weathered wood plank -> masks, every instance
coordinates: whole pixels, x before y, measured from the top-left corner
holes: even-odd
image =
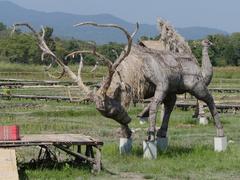
[[[5,149],[0,149],[0,180],[18,180],[18,174],[16,162],[16,157],[15,150]]]
[[[11,147],[38,146],[42,147],[43,146],[52,145],[73,156],[82,159],[86,160],[92,164],[93,166],[94,172],[100,172],[101,168],[101,154],[100,148],[103,144],[103,142],[93,138],[92,137],[79,134],[35,134],[31,135],[25,135],[21,137],[21,140],[15,141],[0,141],[0,147],[4,148]],[[81,151],[76,152],[71,150],[71,148],[66,148],[66,145],[70,147],[70,146],[75,145],[84,145],[86,146],[86,150],[90,150],[89,151],[86,155],[81,154]],[[96,157],[95,159],[93,148],[94,146],[96,149]],[[5,163],[1,163],[1,159],[0,158],[0,163],[3,164]],[[0,173],[1,175],[1,167],[0,169]],[[1,176],[0,176],[0,180],[1,180]]]
[[[16,79],[0,79],[0,87],[3,86],[11,87],[11,86],[15,87],[32,86],[42,85],[43,86],[50,85],[48,86],[53,85],[51,86],[58,85],[69,86],[76,85],[76,82],[68,81],[52,81],[36,80],[32,80]],[[84,84],[89,85],[94,85],[98,84],[98,81],[86,81],[88,82],[84,82]]]
[[[65,144],[85,145],[103,145],[103,142],[93,138],[92,137],[79,134],[34,134],[32,135],[25,135],[21,137],[21,140],[17,141],[0,141],[0,147],[12,147],[27,146],[46,145]]]

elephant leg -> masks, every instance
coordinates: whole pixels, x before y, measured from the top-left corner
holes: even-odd
[[[150,105],[149,112],[149,124],[148,135],[148,139],[149,141],[153,141],[155,140],[156,124],[156,118],[158,107],[158,105],[162,103],[166,95],[166,91],[162,91],[162,88],[161,87],[157,87],[157,89],[156,89],[154,97]]]
[[[126,124],[122,125],[124,124],[121,125],[121,129],[122,137],[125,138],[131,138],[132,132],[128,125]]]
[[[162,137],[166,137],[167,133],[169,120],[171,113],[172,112],[177,99],[175,94],[170,94],[172,95],[169,95],[165,98],[163,104],[164,102],[164,114],[162,123],[161,127],[158,131],[157,133],[157,137],[161,138]]]
[[[137,117],[142,118],[149,117],[149,111],[151,103],[149,103],[143,110],[142,112],[137,115]]]
[[[212,96],[209,92],[206,86],[202,86],[198,87],[196,85],[195,91],[193,93],[194,96],[199,99],[206,103],[209,109],[214,120],[214,123],[217,130],[217,136],[221,137],[224,136],[223,126],[222,125],[220,121],[220,118],[215,105],[214,100]]]

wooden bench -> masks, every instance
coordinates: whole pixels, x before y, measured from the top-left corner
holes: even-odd
[[[21,140],[15,141],[0,141],[0,148],[11,148],[22,147],[37,146],[41,147],[41,149],[39,153],[42,153],[42,149],[45,149],[45,152],[50,152],[49,147],[49,146],[53,146],[76,158],[80,160],[84,160],[88,162],[92,165],[93,171],[98,173],[101,169],[101,147],[103,146],[103,142],[93,138],[92,137],[79,134],[33,134],[31,135],[25,135],[21,137]],[[77,151],[75,152],[71,146],[75,146],[73,145],[77,146]],[[82,146],[86,146],[85,150],[85,154],[82,150]]]

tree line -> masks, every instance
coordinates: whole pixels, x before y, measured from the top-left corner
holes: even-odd
[[[38,47],[36,43],[36,39],[28,33],[24,31],[17,30],[14,34],[10,35],[12,30],[2,23],[0,23],[0,61],[15,63],[36,64],[42,64],[47,62],[41,62],[41,52]],[[209,49],[209,53],[211,61],[214,66],[239,66],[240,62],[240,33],[234,33],[230,35],[210,35],[207,37],[214,45]],[[49,27],[44,28],[46,32],[45,39],[50,49],[65,61],[65,63],[73,63],[78,62],[80,58],[76,57],[70,60],[64,58],[67,54],[75,50],[84,49],[88,49],[88,50],[93,48],[93,41],[91,43],[72,38],[73,39],[65,39],[58,37],[53,37],[53,28]],[[124,44],[114,43],[116,42],[112,42],[102,45],[96,45],[97,51],[102,54],[109,58],[110,60],[114,61],[124,48]],[[195,40],[193,41],[189,41],[189,44],[194,54],[201,64],[202,49],[201,40]],[[84,62],[89,65],[95,64],[95,57],[91,55],[84,55]],[[159,36],[153,38],[143,37],[141,39],[158,39]]]

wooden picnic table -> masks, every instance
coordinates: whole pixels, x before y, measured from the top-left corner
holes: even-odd
[[[32,134],[28,135],[22,135],[21,140],[13,141],[0,141],[0,148],[14,148],[21,147],[38,146],[42,147],[39,153],[42,153],[42,149],[45,149],[46,152],[50,153],[49,146],[53,146],[76,158],[80,160],[84,160],[92,165],[94,173],[95,172],[100,172],[101,168],[101,147],[103,146],[103,142],[97,139],[95,139],[89,136],[87,136],[80,134]],[[73,145],[77,146],[77,151],[75,152],[71,146],[75,146]],[[85,150],[85,154],[84,151],[83,153],[81,148],[82,146],[86,146]]]

